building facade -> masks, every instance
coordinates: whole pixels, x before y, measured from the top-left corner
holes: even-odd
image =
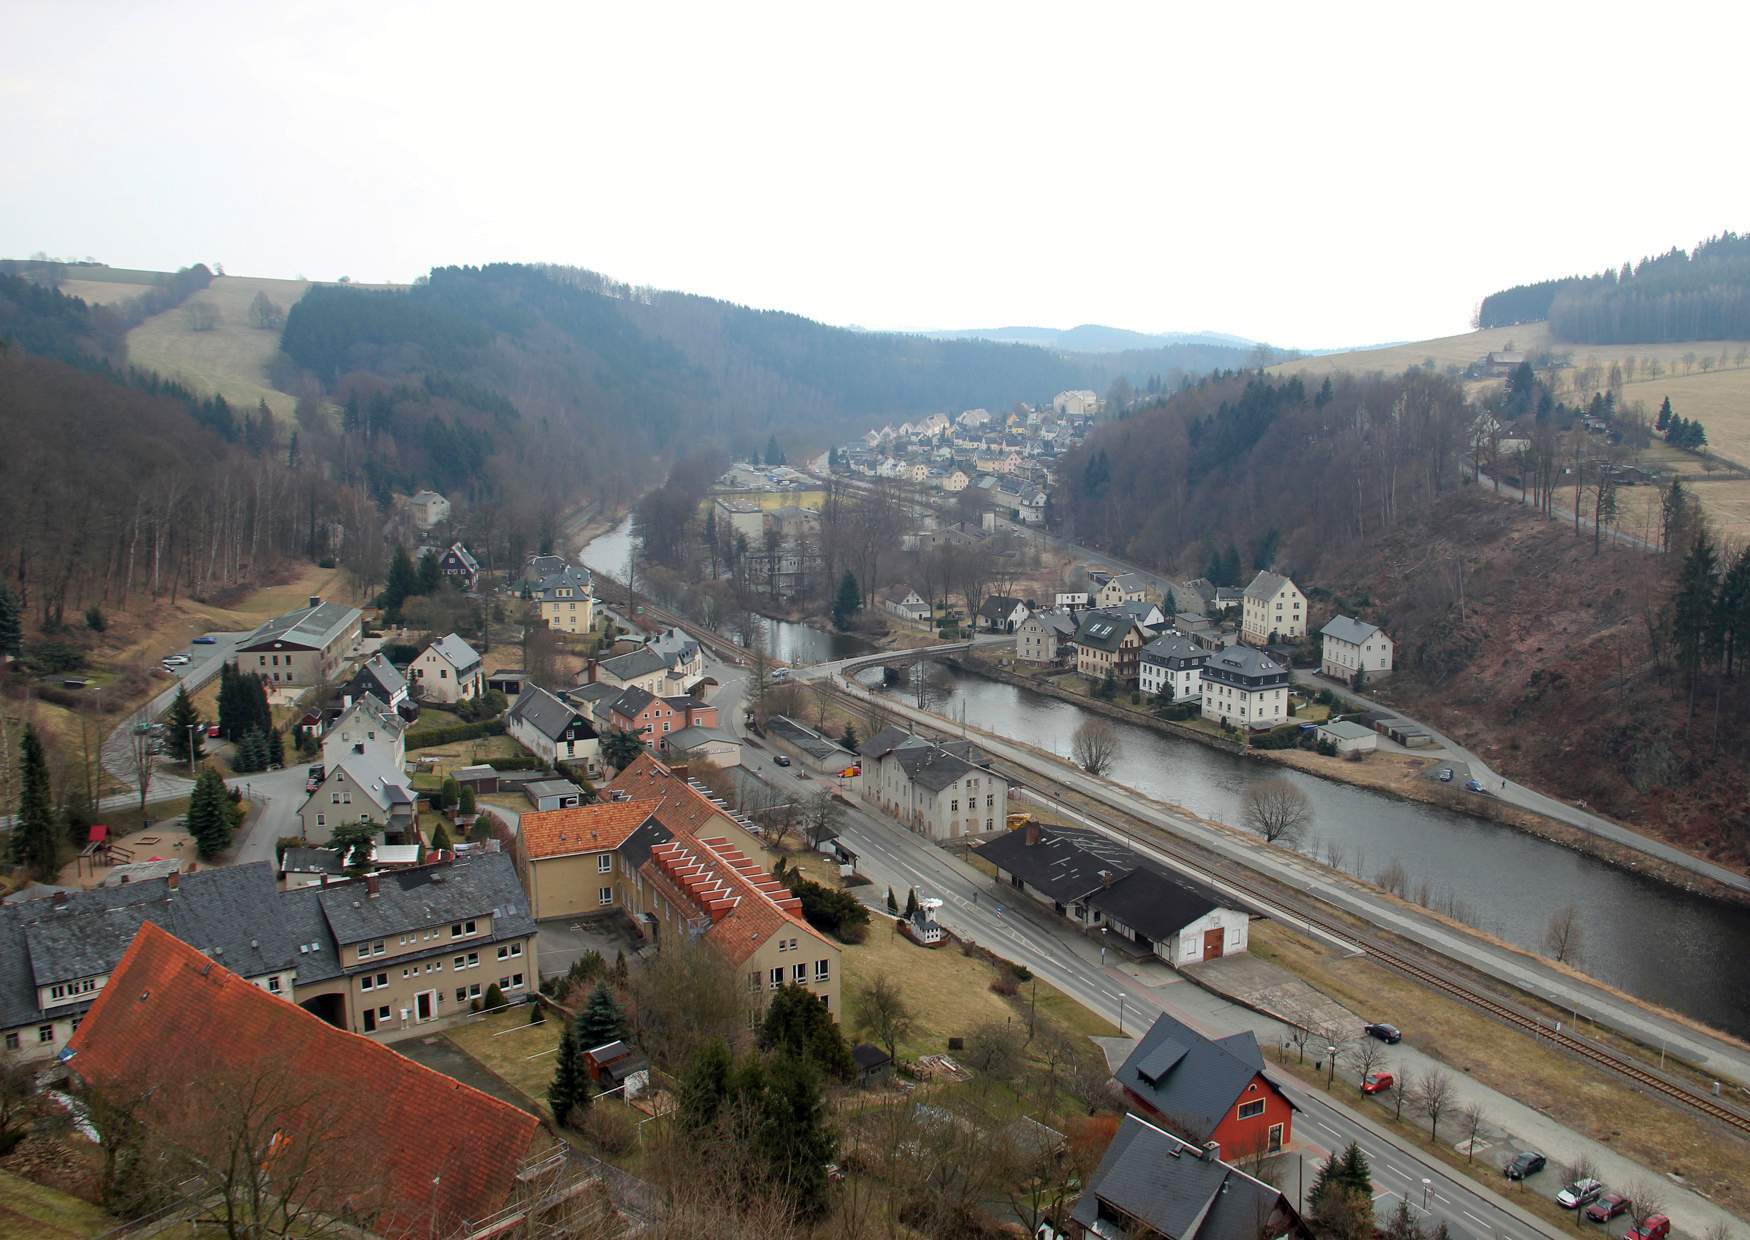
[[[937,842],[986,833],[1004,827],[1008,812],[1008,781],[966,760],[967,748],[958,753],[890,727],[863,744],[861,774],[856,777],[858,792],[911,830]]]
[[[363,615],[358,609],[325,602],[313,595],[307,605],[266,622],[239,643],[228,660],[241,671],[257,673],[274,685],[309,686],[337,680],[345,660],[358,643]]]
[[[485,678],[481,656],[457,634],[451,633],[430,643],[410,664],[409,673],[414,691],[423,700],[446,704],[452,704],[478,697],[485,692]]]
[[[1335,617],[1319,631],[1322,640],[1321,674],[1353,683],[1358,673],[1366,677],[1388,675],[1392,670],[1394,649],[1392,639],[1377,626],[1351,617],[1340,615]]]
[[[1202,669],[1202,717],[1224,725],[1256,730],[1275,726],[1288,720],[1289,672],[1260,650],[1236,645],[1212,655]]]
[[[1304,595],[1289,578],[1261,569],[1245,589],[1242,598],[1241,640],[1248,644],[1258,646],[1297,641],[1307,634],[1307,602]]]
[[[1202,670],[1209,657],[1209,651],[1192,638],[1170,630],[1145,645],[1139,654],[1139,689],[1145,694],[1164,697],[1175,703],[1199,699],[1202,695]]]

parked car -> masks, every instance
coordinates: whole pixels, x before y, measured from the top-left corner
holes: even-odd
[[[185,654],[177,653],[165,657],[162,661],[165,665],[180,666],[190,664],[190,657]]]
[[[1389,1091],[1395,1086],[1395,1078],[1393,1073],[1387,1072],[1374,1072],[1367,1075],[1360,1087],[1362,1093],[1369,1095],[1384,1093]]]
[[[153,732],[153,726],[150,722],[142,721],[136,723],[132,729],[133,734],[138,735],[145,735]]]
[[[1451,767],[1443,767],[1439,771],[1437,776],[1440,782],[1449,783],[1453,781],[1454,777],[1454,773]]]
[[[1577,1209],[1597,1199],[1603,1193],[1604,1185],[1595,1178],[1581,1178],[1564,1186],[1558,1193],[1556,1199],[1559,1205],[1567,1209]]]
[[[1606,1192],[1585,1209],[1585,1219],[1597,1223],[1604,1223],[1628,1211],[1632,1203],[1622,1193]]]
[[[1468,791],[1479,793],[1483,791],[1483,785],[1475,777],[1466,780],[1465,786]]]
[[[306,792],[314,792],[319,788],[324,778],[324,767],[320,764],[316,764],[309,767],[307,772],[306,787]]]
[[[774,765],[787,768],[792,765],[791,760],[788,756],[781,754],[775,754],[773,758]]]
[[[209,635],[203,635],[192,638],[192,644],[207,645],[212,645],[216,644],[216,638]]]
[[[1511,1180],[1522,1180],[1543,1170],[1547,1164],[1546,1156],[1534,1151],[1524,1151],[1517,1154],[1503,1169],[1507,1178]]]
[[[772,669],[769,678],[773,681],[783,681],[789,679],[789,669],[786,667],[779,667]]]
[[[1666,1240],[1670,1231],[1670,1219],[1664,1214],[1654,1214],[1649,1216],[1637,1226],[1633,1226],[1624,1233],[1624,1240]]]
[[[1401,1031],[1396,1027],[1388,1023],[1372,1023],[1364,1026],[1364,1033],[1381,1041],[1390,1044],[1396,1044],[1401,1042],[1402,1036]]]
[[[206,732],[207,737],[211,739],[218,739],[221,735],[221,731],[220,726],[216,723],[208,725]]]

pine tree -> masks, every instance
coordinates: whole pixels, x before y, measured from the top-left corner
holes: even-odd
[[[849,1080],[854,1071],[849,1048],[838,1025],[812,992],[802,986],[784,984],[772,998],[760,1031],[760,1047],[785,1055],[800,1057],[825,1073],[841,1080]]]
[[[238,747],[233,764],[235,770],[240,773],[254,773],[264,769],[266,762],[266,741],[259,729],[252,726],[245,734]]]
[[[452,809],[460,803],[460,787],[457,781],[452,777],[446,776],[441,785],[442,809]]]
[[[185,686],[180,686],[165,719],[167,725],[166,748],[173,758],[182,762],[198,762],[204,755],[204,729],[201,717],[188,694]]]
[[[853,753],[858,752],[859,740],[854,727],[851,723],[847,722],[844,729],[842,740],[843,747]]]
[[[275,727],[269,730],[267,737],[267,763],[270,768],[278,768],[285,766],[285,753],[282,733]]]
[[[1341,1185],[1341,1178],[1337,1152],[1332,1151],[1318,1169],[1314,1183],[1307,1197],[1307,1205],[1309,1212],[1316,1212],[1322,1200],[1332,1189]]]
[[[897,915],[899,908],[893,889],[889,885],[886,895],[886,906],[889,912]]]
[[[752,1108],[755,1118],[753,1144],[755,1165],[761,1167],[774,1186],[780,1186],[803,1219],[819,1218],[829,1205],[826,1169],[837,1153],[837,1142],[829,1126],[817,1074],[801,1059],[792,1055],[779,1055],[768,1065],[752,1059],[738,1075],[736,1095]]]
[[[495,1011],[505,1006],[505,999],[502,989],[496,981],[490,984],[483,998],[482,1008],[486,1011]]]
[[[10,840],[12,861],[44,881],[53,878],[58,868],[58,835],[51,800],[50,782],[43,745],[33,725],[26,724],[21,741],[20,773],[21,777],[18,810]]]
[[[477,813],[477,798],[475,790],[472,784],[460,786],[458,801],[458,813],[462,815],[473,815]]]
[[[555,1121],[561,1127],[570,1126],[574,1111],[587,1108],[589,1101],[588,1081],[581,1060],[580,1048],[572,1026],[568,1021],[561,1034],[554,1076],[547,1093],[547,1099]]]
[[[444,820],[439,819],[432,830],[429,848],[434,851],[450,851],[453,847],[453,843]]]
[[[1697,534],[1680,570],[1672,602],[1672,635],[1679,665],[1689,692],[1689,710],[1693,716],[1696,682],[1703,667],[1713,659],[1718,633],[1717,618],[1718,555],[1705,527]]]
[[[627,983],[629,976],[629,970],[624,951],[623,948],[617,952],[612,974],[615,984],[622,987]]]
[[[1659,410],[1655,424],[1655,429],[1660,432],[1667,432],[1673,417],[1673,413],[1670,400],[1668,396],[1663,400]]]
[[[786,463],[786,459],[774,433],[769,438],[766,446],[764,463],[768,466],[782,465]]]
[[[297,429],[293,429],[288,443],[287,464],[288,469],[296,471],[300,464],[300,452],[299,433]]]
[[[909,919],[915,915],[918,911],[918,905],[916,888],[913,887],[908,890],[908,895],[903,915]]]
[[[398,545],[392,558],[380,601],[387,619],[399,622],[401,608],[406,599],[418,592],[418,573],[405,547]]]
[[[584,1010],[577,1019],[577,1034],[581,1049],[587,1050],[596,1048],[625,1037],[627,1032],[625,1014],[604,981],[598,982],[588,999]]]
[[[717,1039],[698,1051],[682,1077],[679,1093],[679,1117],[682,1127],[695,1134],[702,1133],[715,1125],[727,1100],[733,1068],[730,1052],[723,1040]]]
[[[1423,1240],[1423,1234],[1405,1198],[1399,1197],[1397,1206],[1388,1220],[1382,1234],[1385,1240]]]
[[[195,842],[201,859],[209,861],[231,845],[231,823],[229,811],[229,794],[219,773],[206,768],[198,776],[191,794],[187,816],[188,829]]]
[[[18,597],[8,584],[0,583],[0,659],[20,657],[22,651],[22,610]]]
[[[853,618],[863,608],[863,600],[857,579],[848,568],[840,579],[832,607],[832,615],[834,626],[842,630],[848,628]]]
[[[1347,1187],[1364,1195],[1366,1199],[1371,1200],[1373,1196],[1373,1186],[1371,1176],[1371,1168],[1365,1154],[1356,1142],[1352,1142],[1345,1148],[1339,1168],[1342,1183]]]
[[[418,575],[417,594],[426,595],[436,593],[443,584],[443,575],[436,554],[428,551],[421,557],[418,567]]]

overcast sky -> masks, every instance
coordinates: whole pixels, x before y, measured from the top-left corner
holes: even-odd
[[[582,265],[623,279],[876,328],[1105,324],[1150,331],[1213,329],[1309,348],[1464,332],[1476,300],[1498,286],[1605,266],[1750,224],[1750,182],[1740,149],[1746,6],[1453,6],[1074,4],[664,5],[93,3],[8,3],[0,92],[7,189],[0,197],[0,256],[46,253],[156,269],[220,260],[230,273],[405,282],[435,265],[529,259]]]

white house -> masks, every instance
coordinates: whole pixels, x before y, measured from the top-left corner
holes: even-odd
[[[930,604],[914,589],[889,591],[883,602],[884,608],[892,615],[909,623],[923,627],[929,627],[932,617]]]
[[[422,530],[428,530],[450,519],[451,513],[451,504],[443,495],[429,490],[422,490],[407,498],[407,503],[410,514],[416,527]]]
[[[409,665],[409,674],[416,695],[423,700],[440,703],[454,703],[478,697],[486,690],[481,656],[457,634],[451,633],[431,642]]]
[[[1236,645],[1211,655],[1202,670],[1202,717],[1226,725],[1246,729],[1263,729],[1283,723],[1288,719],[1288,670],[1258,650]]]
[[[1072,390],[1058,393],[1053,400],[1053,410],[1060,415],[1077,415],[1092,414],[1097,410],[1098,398],[1094,392],[1087,390]]]
[[[1088,608],[1091,604],[1091,598],[1089,593],[1085,591],[1057,591],[1054,597],[1054,610],[1073,612]]]
[[[599,737],[593,725],[584,713],[538,686],[529,685],[505,715],[508,734],[532,753],[549,763],[568,762],[583,762],[589,775],[595,778],[601,771]]]
[[[362,758],[383,769],[400,772],[405,766],[405,723],[397,713],[373,694],[367,693],[359,697],[331,724],[322,741],[323,766],[332,769],[348,759]]]
[[[1115,607],[1123,603],[1145,601],[1148,588],[1143,577],[1136,573],[1120,573],[1107,578],[1094,596],[1094,605],[1101,607]]]
[[[1202,671],[1209,658],[1209,651],[1196,641],[1174,630],[1169,630],[1142,647],[1139,666],[1139,688],[1144,694],[1163,696],[1175,703],[1201,698],[1202,693]]]
[[[1280,642],[1297,641],[1307,633],[1307,602],[1304,595],[1288,577],[1261,569],[1245,589],[1242,600],[1241,640],[1251,645],[1262,646]]]
[[[1378,734],[1372,729],[1350,721],[1340,720],[1318,726],[1317,733],[1320,740],[1330,742],[1336,749],[1338,754],[1345,756],[1352,753],[1369,753],[1377,750]]]
[[[1348,616],[1337,615],[1320,630],[1322,641],[1321,671],[1324,675],[1352,682],[1359,672],[1369,677],[1390,674],[1393,664],[1393,641],[1377,626]]]
[[[861,774],[855,778],[858,792],[913,831],[938,842],[988,832],[1004,827],[1008,815],[1007,780],[970,762],[971,748],[961,742],[938,746],[897,728],[887,727],[861,745]]]

